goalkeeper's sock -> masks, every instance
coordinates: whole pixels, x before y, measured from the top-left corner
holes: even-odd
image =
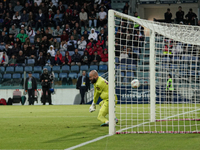
[[[100,125],[101,127],[104,126],[109,126],[109,122],[107,120],[107,122]]]

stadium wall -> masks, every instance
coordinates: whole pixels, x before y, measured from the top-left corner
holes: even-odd
[[[57,105],[67,105],[80,104],[81,98],[80,93],[79,95],[79,90],[73,89],[56,89],[56,94],[52,95],[52,104]],[[8,100],[9,97],[13,98],[13,91],[16,91],[13,89],[1,89],[0,92],[0,99],[3,98],[7,100]],[[43,90],[39,89],[37,90],[39,91],[38,104],[36,101],[35,105],[42,105],[41,100],[40,101],[41,97],[41,91]],[[17,91],[21,91],[21,92],[23,96],[23,89],[16,89]],[[25,105],[28,105],[28,102],[26,101]],[[21,103],[17,103],[19,104],[14,104],[17,105],[21,105]],[[26,95],[26,98],[28,98],[28,95]]]

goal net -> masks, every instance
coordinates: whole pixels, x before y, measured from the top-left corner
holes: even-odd
[[[200,74],[199,67],[200,33],[200,27],[175,24],[162,23],[141,19],[110,10],[108,15],[109,59],[109,134],[142,133],[200,133],[200,85],[199,80]],[[138,79],[141,85],[137,88],[131,88],[131,81],[135,79]],[[116,106],[114,100],[115,93],[118,98],[118,103]],[[118,117],[118,124],[116,124],[114,118]]]

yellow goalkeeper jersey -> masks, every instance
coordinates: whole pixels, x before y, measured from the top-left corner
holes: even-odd
[[[96,103],[97,103],[99,97],[101,97],[101,99],[106,100],[108,100],[109,96],[108,95],[108,81],[103,78],[99,76],[96,82],[95,84],[94,82],[94,95],[93,102]]]

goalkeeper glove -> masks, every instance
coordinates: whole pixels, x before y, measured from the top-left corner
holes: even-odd
[[[89,109],[89,112],[92,112],[96,110],[96,104],[93,102]]]

